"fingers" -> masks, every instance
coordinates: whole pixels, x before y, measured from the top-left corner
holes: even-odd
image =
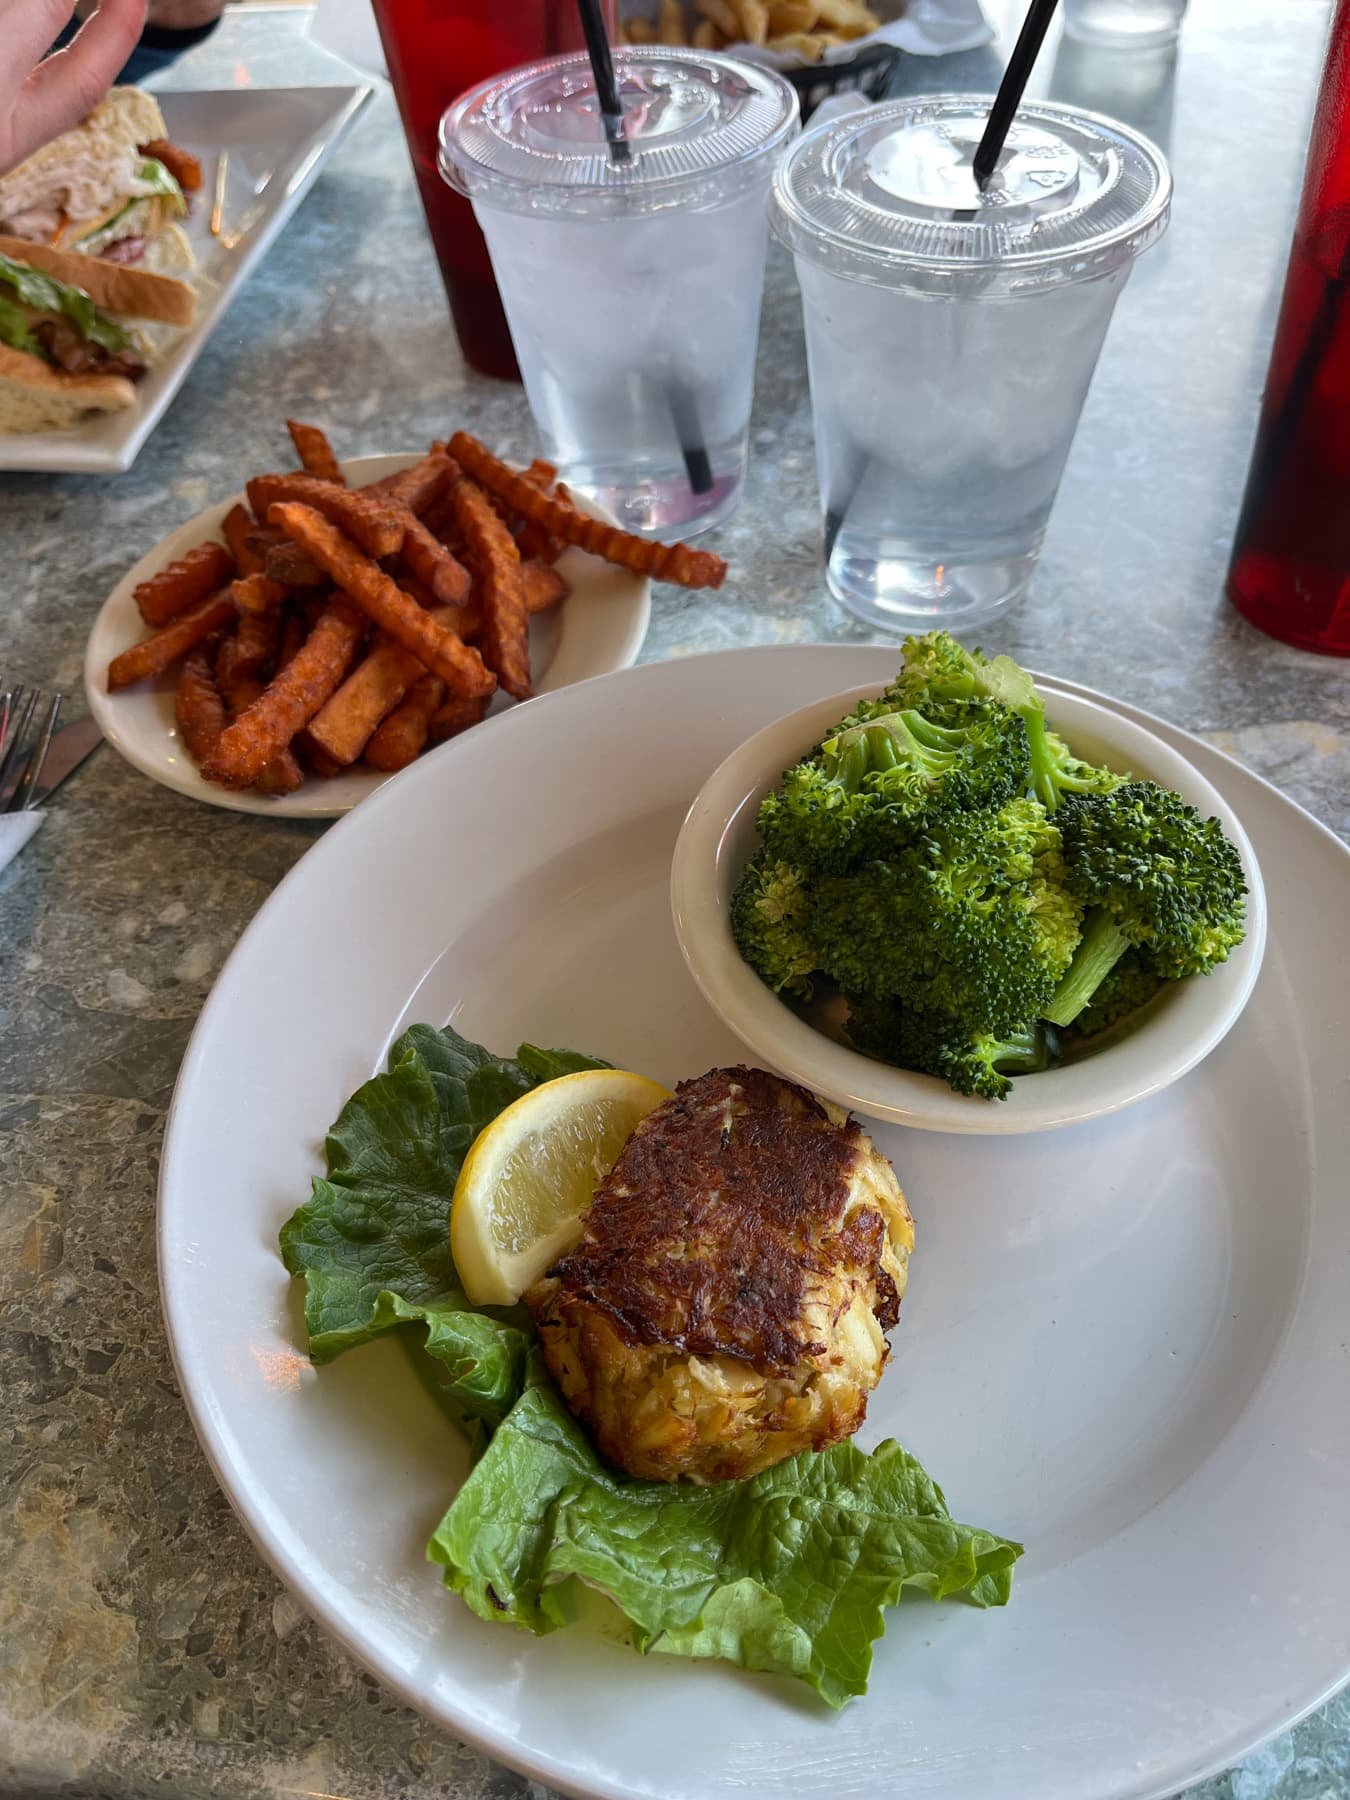
[[[6,0],[0,7],[0,40],[3,44],[3,69],[0,73],[0,90],[7,98],[16,94],[69,20],[74,9],[74,0]]]
[[[14,162],[80,121],[103,97],[136,44],[143,25],[146,0],[103,0],[69,46],[42,61],[24,82],[14,104],[9,151]],[[41,0],[34,12],[52,12],[52,0]],[[70,12],[63,4],[54,8],[61,16],[57,29]]]

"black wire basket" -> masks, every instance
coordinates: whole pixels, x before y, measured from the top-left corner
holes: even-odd
[[[858,92],[871,102],[886,97],[900,52],[898,46],[883,42],[864,46],[846,60],[826,62],[781,71],[797,92],[803,121],[807,120],[816,107],[831,95]]]

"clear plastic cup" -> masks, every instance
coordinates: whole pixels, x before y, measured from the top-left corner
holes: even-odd
[[[1170,207],[1170,177],[1162,154],[1146,139],[1097,115],[1052,104],[1023,105],[986,191],[976,185],[971,163],[989,113],[987,97],[923,96],[887,103],[807,132],[782,161],[775,178],[774,231],[794,252],[803,301],[829,588],[842,603],[871,626],[901,630],[986,621],[1022,596],[1030,579],[1085,397],[1115,304],[1137,255],[1162,236]]]
[[[713,53],[646,47],[615,50],[628,154],[619,161],[608,150],[590,66],[584,55],[550,59],[486,82],[462,97],[442,119],[440,163],[445,180],[469,195],[489,248],[528,397],[546,452],[569,484],[603,502],[628,530],[683,537],[720,523],[734,511],[743,488],[766,243],[769,190],[775,158],[799,124],[796,93],[777,73]]]
[[[1065,0],[1064,29],[1069,36],[1083,42],[1115,49],[1144,48],[1153,49],[1176,43],[1189,0]]]

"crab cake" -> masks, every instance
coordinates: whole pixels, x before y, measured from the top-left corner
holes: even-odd
[[[857,1431],[888,1354],[884,1332],[895,1324],[913,1242],[913,1223],[892,1168],[855,1120],[801,1088],[759,1069],[718,1069],[686,1083],[641,1122],[591,1202],[580,1243],[526,1294],[553,1378],[606,1457],[638,1477],[705,1482],[747,1477],[803,1449],[823,1448]]]

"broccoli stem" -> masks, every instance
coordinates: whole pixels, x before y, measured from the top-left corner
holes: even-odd
[[[1015,1030],[984,1049],[991,1067],[997,1071],[1007,1073],[1039,1072],[1046,1067],[1049,1060],[1045,1033],[1034,1025]]]
[[[1055,760],[1048,744],[1046,719],[1043,706],[1038,699],[1033,703],[1016,708],[1023,720],[1027,734],[1034,797],[1051,813],[1055,810],[1058,800],[1059,788],[1055,778]]]
[[[1129,943],[1109,913],[1102,909],[1093,909],[1087,915],[1081,940],[1043,1015],[1049,1023],[1067,1028],[1087,1005],[1099,986],[1129,947]]]

